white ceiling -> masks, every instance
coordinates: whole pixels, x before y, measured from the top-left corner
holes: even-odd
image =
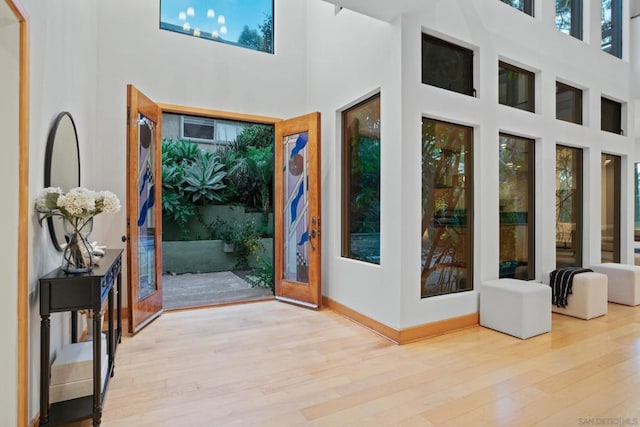
[[[390,22],[402,14],[419,9],[425,3],[421,0],[323,0],[329,3],[336,5],[385,21]],[[630,0],[630,17],[640,16],[640,0]]]
[[[418,9],[424,6],[424,0],[323,0],[329,3],[339,6],[385,21],[390,22],[401,15]]]

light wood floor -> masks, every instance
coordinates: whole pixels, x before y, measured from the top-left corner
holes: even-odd
[[[165,314],[133,338],[126,337],[118,350],[115,374],[109,387],[102,426],[393,426],[522,426],[625,425],[640,424],[640,308],[609,304],[609,315],[588,321],[553,314],[553,332],[523,341],[479,326],[399,347],[345,318],[327,310],[316,312],[273,301]]]

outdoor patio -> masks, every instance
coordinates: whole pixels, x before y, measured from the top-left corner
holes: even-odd
[[[175,275],[167,274],[163,275],[163,304],[165,309],[173,309],[202,306],[248,300],[273,299],[273,291],[269,288],[252,288],[249,282],[243,279],[243,271],[239,271],[237,275],[231,271],[224,271],[196,274],[188,273]]]

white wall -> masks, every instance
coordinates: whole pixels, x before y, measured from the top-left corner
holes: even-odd
[[[0,252],[0,269],[3,273],[3,286],[0,286],[0,336],[9,349],[15,349],[17,345],[17,273],[18,259],[16,250],[18,239],[18,176],[19,142],[18,136],[19,120],[19,58],[20,26],[5,1],[0,1],[0,76],[0,141],[2,152],[0,159],[0,175],[2,179],[2,186],[0,190],[0,198],[3,202],[3,208],[0,212],[0,239],[3,243],[3,248]],[[17,351],[2,351],[0,355],[0,380],[3,385],[0,389],[0,425],[9,426],[16,424],[17,384]]]
[[[400,28],[397,23],[390,24],[344,9],[336,15],[334,6],[323,2],[308,0],[308,109],[322,112],[323,260],[323,294],[331,299],[389,326],[399,327],[400,287],[400,266],[402,256],[406,254],[400,240],[401,222],[395,212],[400,203],[401,187],[398,178],[401,174],[401,119]],[[341,111],[377,92],[381,92],[381,233],[383,244],[381,248],[381,265],[340,258],[341,202]]]
[[[30,151],[29,174],[29,199],[31,204],[44,185],[44,162],[47,137],[56,115],[62,111],[69,111],[73,116],[77,129],[80,147],[82,184],[87,186],[91,174],[91,156],[90,147],[95,144],[96,102],[96,1],[61,0],[53,3],[30,0],[21,0],[30,18]],[[40,227],[31,207],[29,230],[29,299],[30,304],[29,379],[29,418],[33,417],[39,410],[39,371],[40,326],[38,277],[57,267],[60,261],[60,253],[53,248],[46,227]],[[68,314],[51,316],[52,331],[51,338],[52,353],[69,340]]]
[[[294,0],[275,1],[275,55],[201,39],[159,29],[159,2],[155,0],[116,0],[98,3],[99,28],[97,45],[98,57],[98,102],[96,106],[98,120],[96,137],[91,147],[92,174],[86,178],[91,186],[114,191],[123,203],[123,208],[119,214],[100,216],[95,223],[94,236],[103,244],[113,247],[125,247],[119,238],[126,233],[126,211],[124,202],[126,198],[126,84],[132,84],[156,102],[283,118],[290,117],[304,113],[306,95],[305,30],[305,3]]]
[[[604,95],[625,103],[629,117],[633,117],[634,107],[630,97],[629,43],[624,44],[624,61],[600,51],[599,0],[585,1],[585,43],[554,30],[554,2],[536,2],[535,19],[498,1],[474,0],[427,0],[420,11],[405,15],[391,23],[384,23],[344,10],[335,17],[333,6],[309,2],[309,106],[323,111],[325,242],[329,243],[325,259],[324,294],[336,301],[392,327],[400,329],[477,312],[477,291],[420,299],[421,117],[427,117],[472,126],[474,130],[474,282],[497,278],[499,258],[498,133],[503,132],[536,139],[536,277],[555,267],[555,149],[557,143],[584,148],[585,169],[585,236],[584,265],[600,261],[600,159],[602,151],[623,156],[623,192],[622,209],[623,233],[622,262],[632,261],[632,172],[628,157],[634,153],[632,138],[600,131],[600,97]],[[335,123],[336,111],[379,87],[382,94],[382,253],[380,268],[340,258],[340,175],[339,130]],[[421,35],[423,31],[475,50],[475,85],[479,95],[474,98],[421,84]],[[497,63],[500,59],[536,72],[536,115],[497,104]],[[555,85],[556,79],[584,89],[584,126],[555,120]],[[628,123],[625,136],[634,132],[633,123]]]

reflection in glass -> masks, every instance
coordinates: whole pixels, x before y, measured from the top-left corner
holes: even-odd
[[[308,168],[308,132],[285,136],[284,141],[284,203],[284,279],[308,284],[309,249],[308,202],[309,187]]]
[[[422,207],[421,296],[426,297],[468,290],[472,290],[472,229],[470,225],[472,218],[472,191],[467,177],[471,177],[472,151],[472,128],[423,118],[422,163]]]
[[[582,39],[582,0],[556,0],[555,24],[557,29],[564,33],[579,39]]]
[[[533,251],[534,239],[534,154],[534,140],[501,134],[500,138],[499,159],[499,197],[500,219],[500,261],[499,278],[514,278],[526,280],[534,279]]]
[[[138,126],[138,176],[137,180],[138,196],[138,216],[137,220],[138,234],[138,281],[139,285],[138,298],[142,300],[156,291],[157,287],[155,269],[155,223],[156,219],[154,213],[154,190],[155,178],[153,174],[154,168],[154,123],[142,115],[139,115]]]
[[[535,76],[533,73],[500,61],[499,64],[499,103],[527,111],[534,112],[534,86]]]
[[[602,50],[620,58],[622,55],[622,0],[601,0],[601,46]]]
[[[601,228],[601,262],[620,262],[620,190],[621,168],[621,157],[602,153],[601,170],[602,199]]]
[[[380,95],[377,95],[343,112],[343,181],[342,256],[378,264],[380,263]]]
[[[576,266],[582,266],[582,196],[583,192],[582,181],[582,149],[560,146],[556,146],[556,268]]]

